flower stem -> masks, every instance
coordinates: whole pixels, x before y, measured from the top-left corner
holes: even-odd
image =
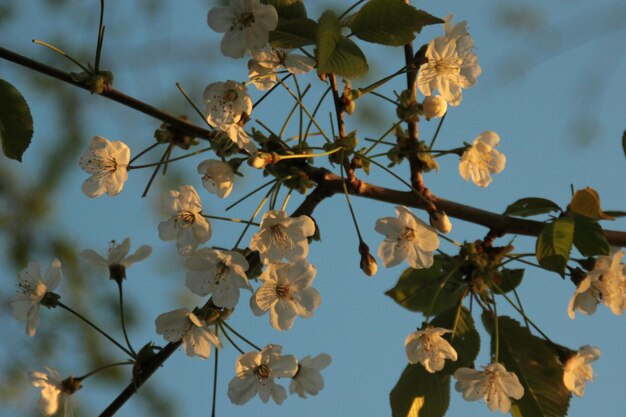
[[[441,118],[439,122],[436,130],[434,135],[428,148],[429,151],[433,149],[432,148],[437,138],[443,123],[446,117],[447,113],[447,111]]]
[[[88,319],[61,302],[59,300],[56,304],[60,307],[73,314],[80,319],[90,326],[115,345],[119,348],[129,356],[134,359],[137,356],[131,352],[126,348]]]
[[[99,71],[100,60],[102,48],[105,29],[105,26],[103,25],[104,11],[104,6],[105,0],[100,0],[100,11],[98,33],[94,68],[96,75]]]
[[[158,166],[187,158],[209,151],[213,149],[212,147],[207,147],[191,153],[183,155],[179,157],[164,160],[154,163],[142,165],[132,166],[128,165],[127,169],[130,170]]]
[[[75,377],[74,380],[78,381],[82,381],[95,374],[99,372],[113,367],[127,365],[134,365],[134,361],[126,361],[124,362],[119,362],[103,366],[82,376],[78,377]]]
[[[254,103],[252,107],[253,110],[267,97],[278,87],[279,83],[281,84],[285,81],[290,77],[293,75],[290,73],[285,76],[277,83],[273,86]]]
[[[430,304],[428,312],[426,316],[426,320],[428,323],[432,313],[433,309],[438,298],[438,297],[450,278],[456,273],[461,266],[460,262],[445,276],[439,285],[435,294]]]
[[[161,145],[157,142],[156,142],[145,149],[138,154],[129,161],[129,164],[131,164],[147,152],[153,149],[159,145]]]
[[[373,144],[362,154],[366,155],[375,147],[382,142],[385,137],[390,133],[398,126],[403,122],[401,121],[400,121],[393,124],[379,139],[375,140]]]
[[[250,226],[251,223],[254,219],[259,213],[267,201],[270,196],[274,191],[277,185],[280,185],[281,181],[276,181],[269,191],[266,194],[247,223],[245,227],[234,246],[235,250],[238,247],[245,234]]]
[[[345,180],[344,169],[344,164],[340,164],[340,170],[343,190],[344,192],[349,209],[360,243],[363,243],[363,240],[358,224],[351,201],[349,195]],[[342,160],[344,159],[342,155]]]
[[[242,197],[226,208],[225,211],[227,211],[234,207],[257,192],[270,185],[275,183],[278,179],[273,179],[268,182],[258,187],[252,191]]]
[[[245,353],[232,339],[228,334],[222,325],[224,323],[222,322],[217,323],[222,330],[224,335],[231,344],[240,354],[244,354]]]
[[[185,91],[179,82],[176,82],[176,86],[181,93],[187,101],[192,107],[204,122],[208,125],[210,129],[214,129],[214,127],[210,124],[208,122],[205,116],[199,109],[191,99]]]
[[[244,223],[256,226],[260,226],[260,224],[255,222],[248,221],[241,219],[235,218],[231,218],[218,216],[202,214],[202,216],[206,218],[213,219],[228,221],[238,223]]]
[[[495,329],[495,363],[499,363],[499,345],[500,341],[499,326],[499,320],[497,312],[497,304],[494,291],[491,288],[491,296],[493,300],[493,304],[494,308],[493,310]]]
[[[283,81],[279,80],[279,82],[286,90],[296,101],[307,115],[310,119],[315,125],[320,133],[328,142],[332,142],[321,127],[314,118],[303,103]]]
[[[123,334],[127,345],[130,350],[133,354],[135,358],[137,355],[130,342],[127,332],[125,324],[124,306],[123,299],[123,289],[121,280],[117,280],[119,297],[120,317]]]
[[[212,397],[213,395],[212,404],[212,408],[211,417],[216,417],[216,402],[217,394],[216,396],[217,388],[218,367],[219,355],[219,349],[215,348],[214,365],[214,373],[213,386],[213,390]],[[217,337],[219,333],[219,327],[217,323],[215,325],[215,333]]]
[[[220,321],[220,325],[225,327],[227,328],[243,341],[245,342],[252,347],[257,350],[259,351],[263,350],[243,336],[234,329],[227,323],[224,321]]]
[[[142,198],[144,198],[147,194],[153,182],[161,167],[160,165],[155,168],[155,169],[150,178],[143,193],[142,194]],[[166,160],[169,155],[171,152],[171,145],[167,147],[160,160],[162,161]]]
[[[32,42],[41,45],[50,49],[66,58],[78,66],[84,71],[87,73],[91,74],[91,71],[80,63],[72,57],[60,49],[52,45],[42,41],[41,40],[33,39]]]
[[[299,148],[303,147],[302,146],[302,142],[309,136],[309,132],[313,123],[314,118],[319,110],[326,96],[327,95],[331,92],[332,88],[329,86],[322,95],[317,103],[315,108],[314,109],[312,114],[313,118],[310,119],[306,129],[305,130],[304,136],[299,140]],[[322,132],[318,132],[319,136],[324,134]]]

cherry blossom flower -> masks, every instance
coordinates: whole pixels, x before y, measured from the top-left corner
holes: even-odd
[[[510,410],[511,404],[511,398],[516,399],[520,399],[524,394],[524,389],[515,373],[506,371],[505,367],[499,363],[492,363],[484,368],[484,372],[469,368],[460,368],[455,371],[454,376],[457,381],[455,385],[455,389],[463,394],[464,399],[470,401],[476,401],[484,398],[490,411],[500,410],[502,413],[506,413]]]
[[[113,196],[118,194],[122,191],[124,184],[128,177],[127,167],[129,163],[130,155],[130,150],[127,145],[120,141],[111,142],[102,137],[96,136],[91,139],[90,146],[84,151],[79,160],[79,166],[85,171],[91,175],[82,185],[82,190],[84,194],[91,198],[97,197],[106,192],[108,195]]]
[[[211,351],[211,345],[220,348],[221,344],[216,334],[207,328],[205,323],[187,308],[182,308],[159,315],[155,322],[157,334],[162,335],[165,340],[169,342],[174,342],[181,341],[184,349],[188,356],[198,356],[203,359],[209,358]]]
[[[13,316],[18,320],[26,322],[26,333],[30,336],[34,336],[40,320],[39,315],[40,306],[45,299],[46,294],[54,290],[58,285],[62,277],[60,260],[54,258],[42,277],[39,264],[35,262],[29,262],[28,266],[18,274],[18,285],[17,294],[12,297],[10,302],[12,307]]]
[[[326,368],[331,362],[331,356],[327,354],[321,354],[312,359],[309,355],[299,361],[297,371],[290,381],[289,390],[291,394],[297,393],[302,398],[307,398],[306,394],[316,395],[324,388],[324,382],[320,371]]]
[[[214,304],[219,307],[234,308],[238,302],[240,293],[239,288],[251,289],[245,273],[249,266],[244,256],[237,252],[202,248],[191,255],[186,262],[186,267],[188,268],[186,286],[195,294],[202,296],[212,295]]]
[[[303,55],[291,54],[289,50],[285,50],[276,48],[266,48],[252,52],[252,59],[248,61],[249,77],[253,84],[260,90],[268,90],[276,84],[277,80],[277,71],[282,68],[286,69],[289,73],[297,75],[306,73],[310,71],[314,68],[316,63],[315,59]]]
[[[165,241],[176,239],[179,253],[184,256],[191,254],[199,244],[208,241],[211,237],[212,233],[210,225],[205,218],[201,215],[202,209],[202,205],[199,197],[194,188],[190,185],[185,185],[176,190],[171,190],[166,192],[162,197],[162,202],[166,210],[171,216],[168,220],[160,223],[158,227],[160,238]]]
[[[449,233],[452,229],[452,225],[447,215],[444,211],[435,211],[429,214],[429,221],[431,226],[438,231],[445,234]]]
[[[38,407],[42,414],[46,416],[51,416],[57,413],[63,401],[64,405],[64,417],[72,417],[74,414],[71,394],[80,389],[80,382],[71,377],[63,381],[61,376],[57,370],[45,367],[47,373],[36,371],[31,373],[30,376],[32,385],[41,389],[40,396],[38,400]]]
[[[437,95],[438,96],[429,96],[425,97],[422,104],[425,118],[429,120],[433,118],[440,118],[444,116],[447,111],[447,107],[448,103],[441,96]]]
[[[383,261],[385,267],[395,266],[404,260],[406,260],[410,266],[416,269],[425,268],[429,268],[433,263],[433,252],[439,247],[439,240],[437,235],[433,229],[411,213],[409,209],[403,206],[396,206],[396,212],[399,218],[388,217],[379,219],[376,223],[375,230],[380,233],[386,236],[379,248],[378,255]]]
[[[466,180],[471,179],[474,183],[480,187],[487,187],[492,181],[491,174],[496,174],[501,172],[505,167],[506,161],[506,157],[494,148],[499,145],[500,137],[494,131],[485,131],[475,138],[472,146],[464,152],[461,158],[459,166],[460,175]]]
[[[218,160],[205,160],[198,165],[197,170],[199,174],[202,174],[202,182],[205,189],[211,193],[215,194],[220,198],[225,198],[232,192],[234,184],[234,173],[232,167],[226,162]]]
[[[144,260],[151,254],[152,248],[147,245],[143,245],[134,253],[128,256],[130,248],[130,239],[126,238],[120,245],[114,240],[109,243],[108,252],[108,257],[105,258],[93,250],[89,249],[81,251],[81,256],[87,260],[92,266],[99,267],[105,267],[109,269],[111,278],[117,281],[126,278],[125,272],[126,268],[137,262]]]
[[[568,314],[571,319],[575,319],[575,311],[577,310],[586,315],[590,315],[594,314],[601,299],[601,291],[598,285],[598,279],[594,279],[590,276],[586,276],[578,285],[574,294],[570,300],[568,307]]]
[[[316,268],[305,259],[297,259],[286,263],[278,262],[268,265],[259,278],[264,283],[257,290],[250,302],[253,313],[259,316],[270,310],[270,324],[277,330],[290,330],[297,316],[307,318],[311,317],[322,301],[316,289],[310,288],[316,274]]]
[[[258,149],[251,139],[249,135],[246,133],[241,125],[237,123],[233,123],[231,124],[225,124],[220,127],[226,134],[239,148],[245,150],[248,154],[253,154],[258,151]]]
[[[466,30],[465,21],[451,27],[451,16],[449,16],[444,28],[446,36],[440,36],[432,40],[428,45],[426,53],[427,62],[421,65],[418,77],[418,87],[425,96],[433,96],[434,90],[438,90],[441,96],[452,106],[458,106],[462,99],[462,89],[472,87],[476,83],[481,71],[477,58],[473,50],[473,40]]]
[[[208,15],[208,26],[217,32],[225,33],[221,43],[221,50],[224,55],[233,58],[240,58],[249,50],[259,49],[269,42],[269,32],[276,28],[278,21],[278,15],[276,9],[270,5],[261,4],[259,0],[230,0],[230,6],[212,8]]]
[[[442,370],[445,364],[445,360],[449,359],[453,361],[457,361],[457,353],[447,340],[443,339],[442,334],[451,333],[451,330],[435,327],[428,327],[422,330],[418,330],[408,335],[405,341],[406,356],[411,364],[421,363],[428,372],[431,373]]]
[[[586,383],[593,380],[593,371],[590,364],[600,358],[600,348],[585,345],[578,350],[575,354],[566,361],[564,365],[563,382],[566,388],[579,397],[583,396]]]
[[[260,398],[264,403],[268,402],[270,397],[279,405],[286,399],[286,392],[285,388],[275,383],[273,379],[283,377],[292,377],[297,373],[298,365],[294,355],[281,355],[282,347],[277,345],[268,345],[262,351],[245,353],[237,358],[236,375],[229,383],[228,396],[232,403],[239,405],[245,404],[258,393]]]
[[[262,262],[266,265],[273,262],[279,261],[285,258],[289,260],[306,257],[308,253],[308,242],[307,237],[312,236],[315,232],[315,225],[312,219],[305,215],[297,217],[289,217],[283,209],[279,211],[269,211],[265,213],[262,219],[259,231],[252,236],[250,244],[250,249],[259,251]]]

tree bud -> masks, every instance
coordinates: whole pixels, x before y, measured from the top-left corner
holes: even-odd
[[[257,152],[248,158],[248,165],[254,168],[258,169],[262,169],[273,161],[272,155],[268,153],[262,152]]]
[[[431,226],[437,230],[442,233],[448,233],[451,231],[452,227],[451,223],[448,217],[445,212],[441,211],[435,211],[429,214],[429,218]]]
[[[428,121],[432,118],[439,118],[443,116],[447,111],[447,102],[440,96],[426,96],[422,104],[423,106],[424,115]]]
[[[368,276],[374,276],[377,272],[378,267],[376,259],[371,255],[369,251],[369,247],[362,241],[359,246],[359,253],[361,254],[360,267],[364,273]]]

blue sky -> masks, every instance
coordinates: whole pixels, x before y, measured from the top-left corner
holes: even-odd
[[[626,7],[612,1],[515,2],[510,8],[488,1],[445,1],[419,3],[433,15],[468,21],[482,70],[477,86],[464,92],[462,105],[450,110],[438,140],[438,147],[457,147],[489,129],[501,135],[500,149],[507,157],[507,167],[485,190],[459,177],[457,157],[441,158],[439,172],[426,175],[427,186],[439,196],[499,213],[519,197],[544,197],[566,206],[572,184],[576,190],[590,185],[600,193],[604,209],[625,209],[624,160],[620,142],[626,106],[623,47],[624,30],[618,25]],[[322,241],[311,245],[309,258],[318,270],[314,285],[322,296],[322,304],[310,320],[298,319],[290,332],[277,332],[269,326],[268,317],[255,318],[243,302],[229,323],[259,345],[281,343],[284,352],[300,357],[326,352],[334,361],[323,373],[327,387],[317,396],[304,400],[291,396],[282,406],[261,403],[257,397],[244,406],[231,405],[225,395],[238,353],[229,346],[220,353],[218,416],[332,415],[389,416],[388,394],[406,364],[403,341],[424,319],[394,304],[384,293],[394,285],[404,266],[380,270],[374,278],[365,277],[359,269],[358,244],[343,197],[338,195],[320,205],[313,215],[321,230]],[[194,1],[182,5],[169,2],[153,14],[143,1],[107,5],[107,27],[103,65],[114,70],[116,88],[170,111],[193,113],[176,92],[175,82],[181,82],[199,103],[204,85],[217,81],[247,79],[246,61],[223,58],[219,56],[220,35],[208,29],[205,18],[211,2]],[[132,339],[160,341],[154,331],[153,320],[160,313],[183,306],[191,307],[202,302],[184,289],[185,269],[172,243],[158,240],[157,224],[166,218],[159,206],[159,190],[168,188],[162,177],[146,199],[139,198],[150,172],[132,171],[121,196],[87,199],[79,189],[86,176],[76,165],[54,207],[55,214],[49,226],[72,233],[77,247],[103,250],[109,240],[130,237],[135,248],[148,243],[155,249],[152,257],[130,269],[127,291],[139,299],[140,324]],[[623,321],[602,306],[594,316],[569,320],[566,309],[574,285],[542,270],[528,269],[520,293],[527,313],[553,340],[574,349],[587,343],[602,348],[602,357],[594,366],[596,381],[588,385],[584,398],[571,399],[569,417],[617,416],[624,409],[623,376],[626,370],[622,349],[626,342]],[[35,0],[20,5],[29,11],[2,26],[1,45],[71,71],[67,63],[31,43],[32,38],[46,40],[65,27],[65,50],[95,43],[96,6],[70,0],[70,11],[40,8]],[[213,360],[189,359],[180,351],[149,382],[180,398],[180,415],[210,415]],[[92,97],[81,110],[88,137],[98,135],[128,143],[135,154],[149,144],[158,122],[99,97]],[[38,89],[22,82],[20,88],[32,106],[37,132],[22,166],[3,159],[23,178],[39,175],[37,154],[64,131],[54,123]],[[246,168],[232,195],[224,202],[205,192],[194,167],[206,157],[196,156],[179,165],[171,184],[192,184],[198,190],[209,214],[222,215],[224,208],[262,181],[258,172]],[[375,251],[383,238],[373,230],[376,219],[395,214],[391,205],[355,198],[351,199],[367,244]],[[390,105],[369,99],[370,120],[348,119],[348,130],[357,129],[360,137],[376,137],[386,130],[395,110]],[[402,50],[365,47],[374,74],[384,75],[401,66]],[[287,94],[281,93],[255,110],[253,116],[279,131],[282,121],[275,115],[293,103]],[[449,416],[491,416],[484,403],[467,403],[453,390]],[[214,221],[213,246],[232,247],[242,227]],[[473,241],[484,236],[486,229],[453,219],[452,239]],[[114,397],[114,391],[92,392],[87,385],[76,399],[99,411]],[[25,70],[0,60],[0,76],[19,84]],[[20,343],[37,343],[36,339],[25,339],[21,324],[7,321],[8,339]],[[400,189],[404,187],[383,172],[373,172],[367,181]],[[259,202],[255,198],[233,210],[231,216],[248,217]],[[314,19],[326,5],[349,6],[349,2],[306,2]],[[425,29],[416,42],[422,45],[442,32],[441,27]],[[519,237],[514,242],[519,252],[533,251],[534,239]],[[134,401],[118,415],[148,415]],[[476,365],[488,363],[488,340],[483,331],[483,347]],[[21,413],[26,414],[35,400],[35,390],[28,390]],[[436,126],[433,122],[421,124],[421,137],[430,139]],[[320,94],[319,84],[311,74],[300,83],[313,83],[312,97]],[[529,26],[517,27],[507,17],[525,15]],[[626,221],[607,222],[607,228],[626,230]],[[78,372],[64,359],[59,366],[64,373]],[[293,211],[302,197],[294,195],[287,209]],[[353,86],[366,86],[367,80],[353,80]],[[454,253],[452,245],[442,244],[442,250]],[[160,157],[155,154],[140,161],[151,162]],[[253,100],[262,95],[250,87]],[[33,367],[56,366],[43,361]],[[409,171],[405,163],[398,172]],[[93,279],[103,278],[96,270]]]

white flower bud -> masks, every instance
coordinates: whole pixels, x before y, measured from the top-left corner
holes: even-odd
[[[367,253],[361,256],[360,267],[364,273],[368,276],[374,276],[377,272],[378,267],[377,262],[371,254]]]
[[[443,116],[447,111],[447,102],[443,97],[439,96],[426,96],[422,104],[423,106],[424,115],[428,121],[432,118],[439,118]]]
[[[261,152],[257,152],[250,156],[247,161],[248,165],[256,169],[262,169],[270,163],[272,159],[270,154],[265,153]]]
[[[436,211],[431,213],[429,217],[430,222],[431,226],[437,230],[442,233],[446,233],[446,234],[450,232],[452,228],[451,222],[445,212],[441,211]]]

